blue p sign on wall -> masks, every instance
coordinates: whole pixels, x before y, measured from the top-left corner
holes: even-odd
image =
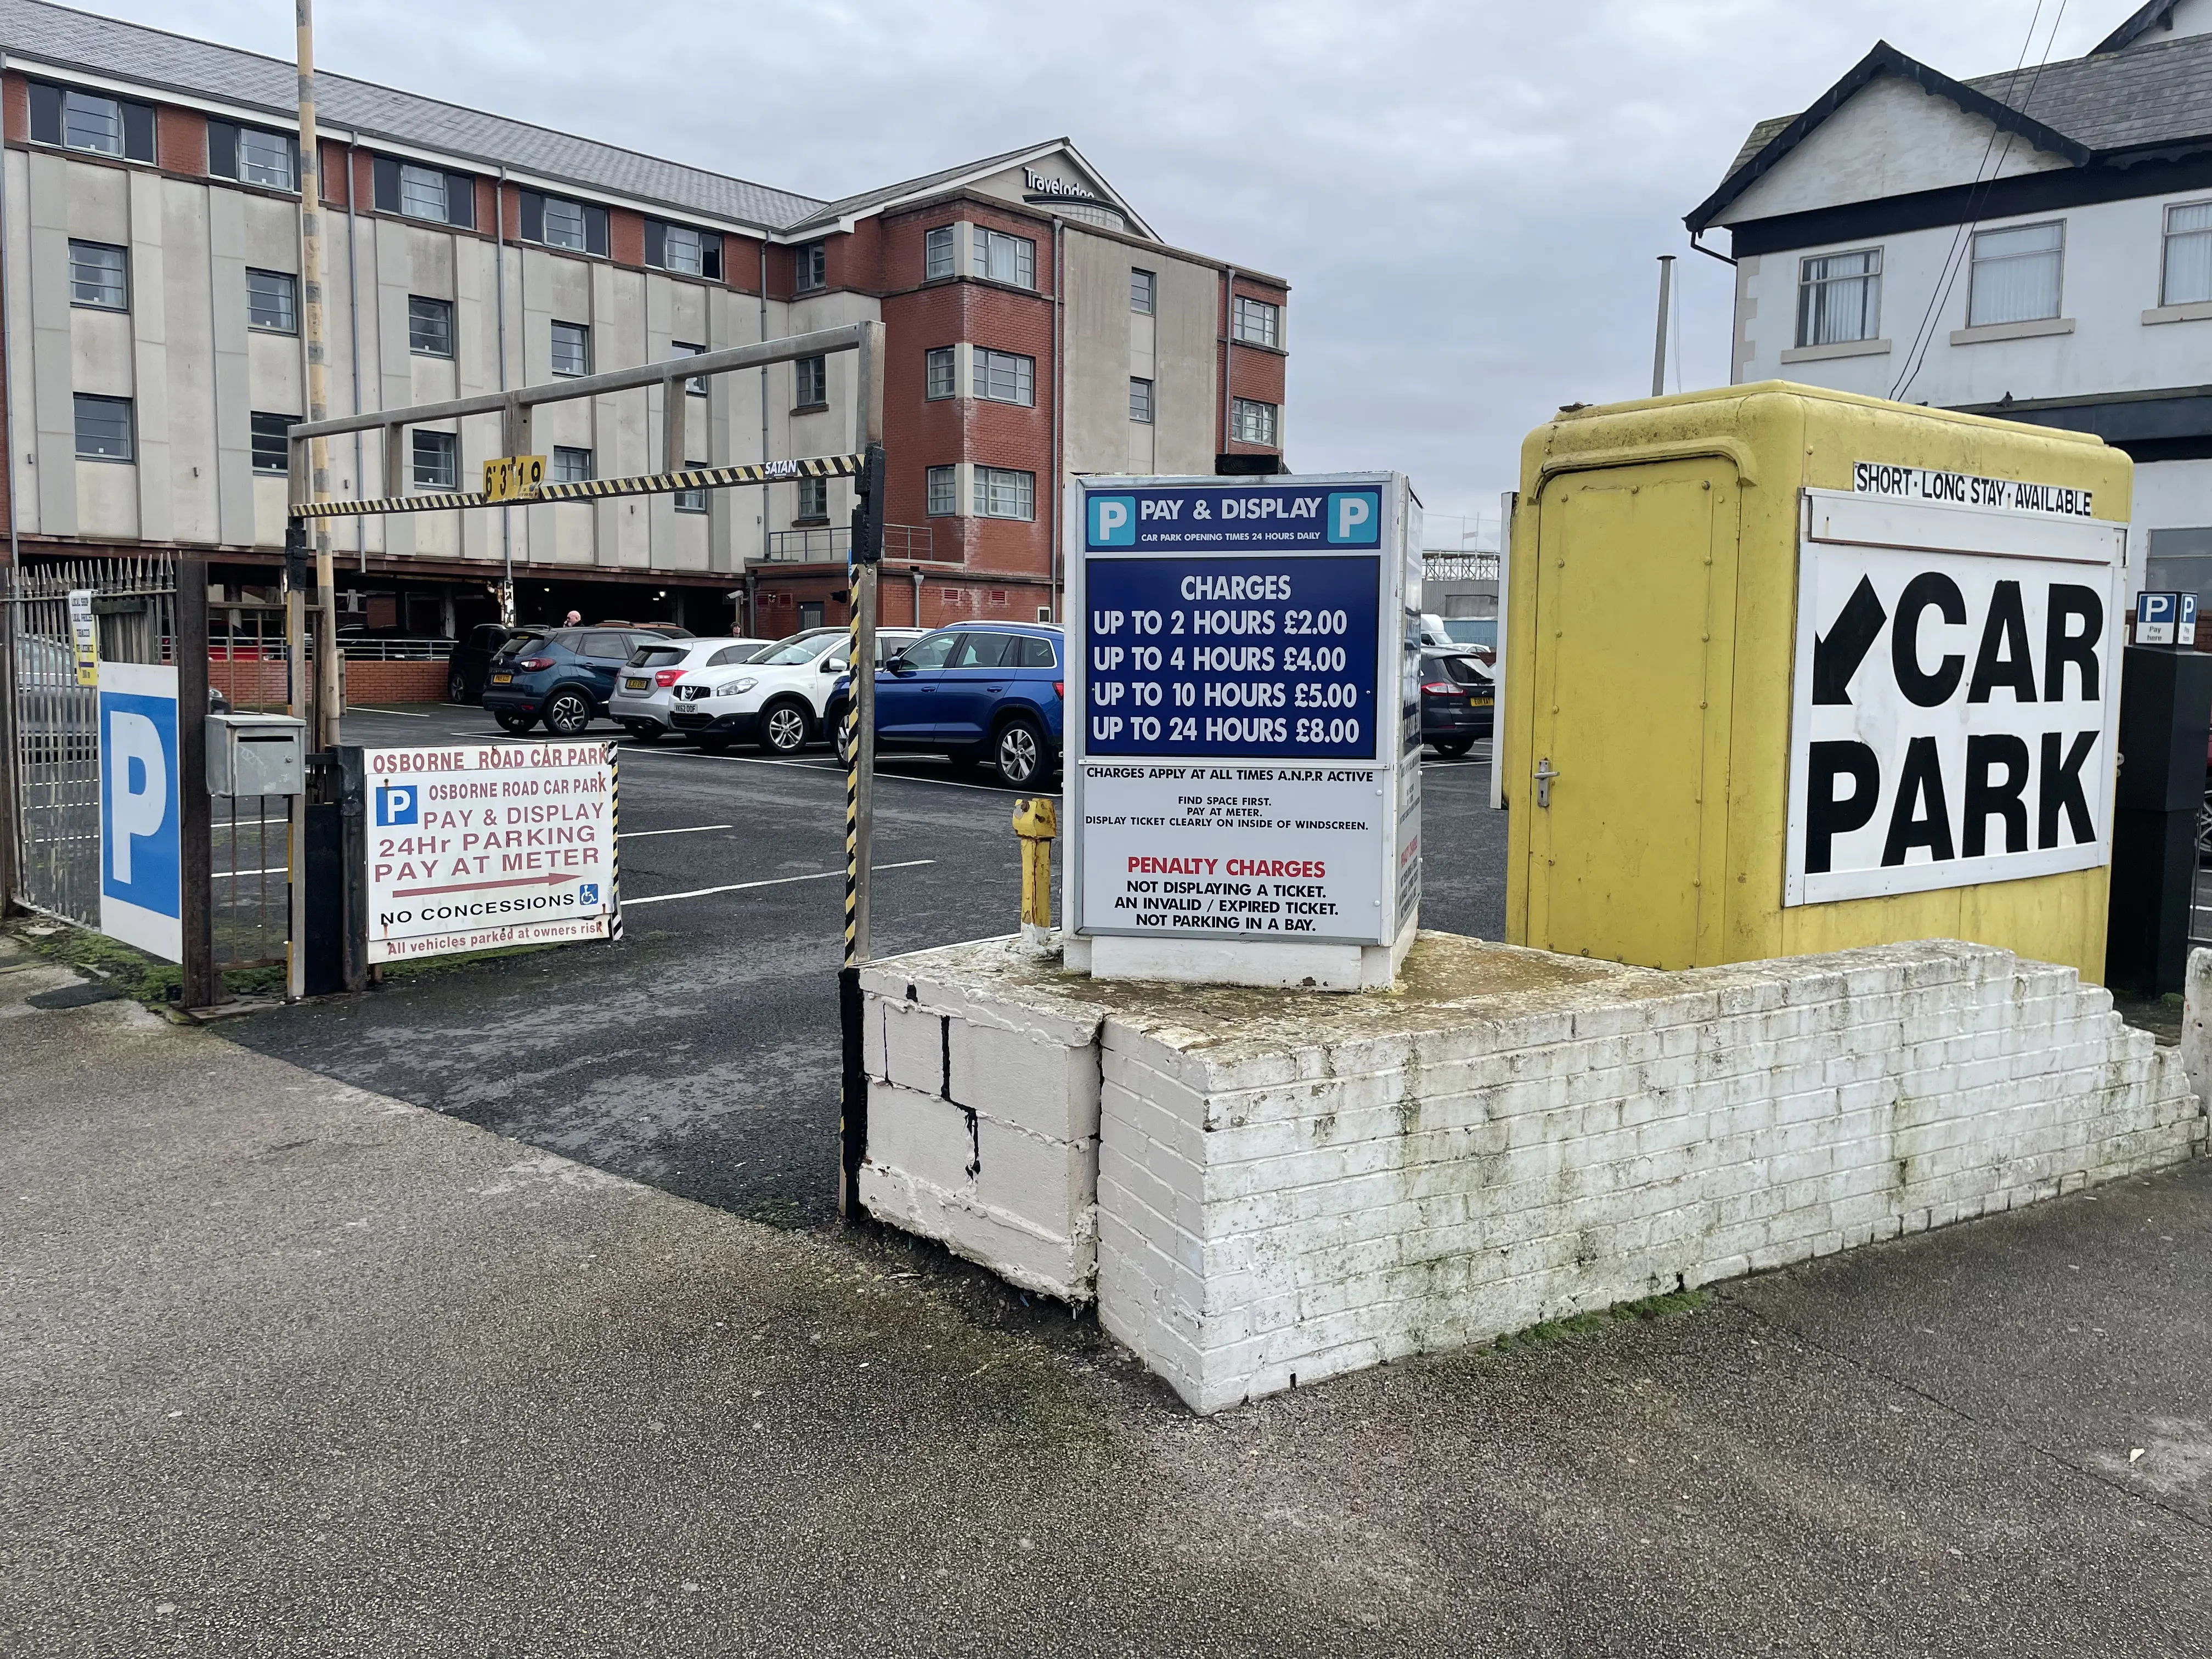
[[[1330,491],[1326,501],[1326,529],[1328,545],[1373,547],[1380,545],[1381,517],[1379,492],[1371,490]]]
[[[412,826],[419,823],[419,796],[417,786],[386,783],[376,790],[376,823],[379,827]]]
[[[178,679],[176,668],[105,661],[100,665],[98,689],[101,841],[101,931],[167,961],[182,961]]]
[[[1136,501],[1133,495],[1093,495],[1089,497],[1088,507],[1090,516],[1088,545],[1094,547],[1115,547],[1134,546],[1136,539]]]

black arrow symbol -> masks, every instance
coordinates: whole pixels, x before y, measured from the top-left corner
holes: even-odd
[[[1850,704],[1850,683],[1888,617],[1869,579],[1863,576],[1826,636],[1815,636],[1811,700],[1814,704]]]

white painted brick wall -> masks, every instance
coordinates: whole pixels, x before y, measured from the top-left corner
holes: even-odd
[[[1024,1285],[1098,1302],[1101,1322],[1201,1411],[1409,1353],[1481,1340],[1536,1322],[1992,1213],[2189,1157],[2204,1146],[2205,1121],[2180,1055],[2120,1023],[2106,993],[2063,969],[1947,940],[1669,975],[1425,935],[1407,972],[1426,999],[1092,986],[992,943],[903,958],[869,971],[871,1136],[861,1194],[878,1215],[937,1237]],[[1423,950],[1453,973],[1419,972]]]

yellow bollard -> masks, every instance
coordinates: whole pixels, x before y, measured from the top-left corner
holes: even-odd
[[[1012,816],[1012,827],[1022,842],[1023,861],[1022,938],[1024,947],[1035,955],[1049,954],[1054,946],[1051,906],[1051,848],[1057,833],[1056,810],[1052,799],[1039,798],[1019,799]]]

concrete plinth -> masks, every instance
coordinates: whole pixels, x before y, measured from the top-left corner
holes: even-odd
[[[1201,1412],[1340,1372],[2013,1206],[2188,1158],[2205,1144],[2205,1119],[2179,1054],[2120,1022],[2106,994],[2063,969],[1943,939],[1669,974],[1424,933],[1393,991],[1358,995],[1092,980],[993,941],[882,962],[867,971],[872,1141],[860,1193],[872,1209],[1036,1290],[1097,1303],[1101,1322]]]

